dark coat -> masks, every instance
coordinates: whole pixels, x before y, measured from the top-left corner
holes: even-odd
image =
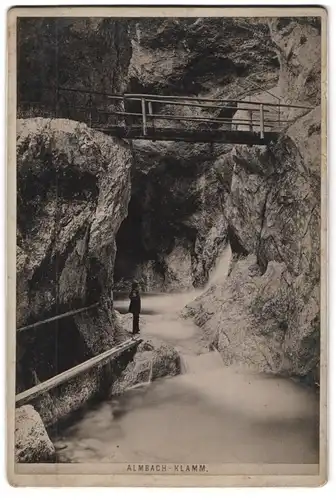
[[[130,292],[129,296],[130,300],[129,312],[133,314],[139,315],[141,311],[141,300],[140,295],[138,290],[134,289]]]

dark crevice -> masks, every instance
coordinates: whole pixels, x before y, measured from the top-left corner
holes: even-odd
[[[265,221],[265,217],[268,199],[270,194],[272,190],[272,187],[266,194],[264,202],[261,213],[261,224],[258,238],[257,257],[257,262],[261,270],[262,275],[266,272],[268,264],[268,261],[262,247],[262,234]]]
[[[22,391],[36,385],[37,381],[42,382],[53,377],[62,372],[90,358],[90,353],[85,343],[83,338],[78,330],[72,317],[67,317],[54,322],[45,324],[28,331],[20,333],[17,339],[17,352],[18,358],[16,379],[17,391]]]
[[[236,233],[234,229],[230,224],[228,227],[228,238],[231,249],[233,255],[240,257],[244,257],[248,256],[248,252],[243,246],[241,243],[239,238]]]
[[[133,195],[128,206],[128,215],[121,225],[116,237],[116,243],[117,249],[114,272],[114,281],[118,282],[123,279],[129,281],[133,279],[137,266],[147,260],[155,260],[156,256],[155,252],[147,249],[144,240],[144,233],[142,229],[143,223],[143,210],[139,198]]]
[[[88,269],[89,269],[87,280],[86,289],[86,302],[90,305],[99,302],[103,292],[102,288],[102,284],[99,279],[100,274],[102,265],[96,258],[93,257],[89,259]]]

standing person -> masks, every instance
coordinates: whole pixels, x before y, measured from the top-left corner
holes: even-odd
[[[139,286],[138,282],[134,281],[132,285],[131,291],[129,295],[130,301],[129,312],[133,314],[133,334],[138,334],[140,333],[139,326],[139,318],[141,310],[141,300],[140,295]]]

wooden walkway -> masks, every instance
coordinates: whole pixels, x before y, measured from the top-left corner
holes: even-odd
[[[97,128],[98,130],[108,135],[125,139],[136,139],[156,141],[171,141],[209,143],[243,144],[254,145],[264,145],[276,140],[279,134],[275,132],[265,132],[262,138],[259,133],[251,131],[218,130],[213,131],[195,130],[188,130],[169,128],[157,128],[153,131],[149,129],[145,136],[141,127],[133,126],[130,128],[118,126]]]
[[[294,116],[308,112],[311,108],[306,106],[277,103],[241,100],[216,99],[185,96],[177,96],[146,94],[133,94],[113,95],[87,90],[64,88],[56,88],[55,93],[54,113],[51,113],[52,104],[40,102],[20,102],[20,117],[42,116],[66,118],[87,123],[90,127],[101,131],[109,135],[125,139],[139,139],[153,141],[173,141],[219,143],[258,145],[269,143],[276,140],[279,135],[293,120],[287,118],[289,112],[295,110]]]

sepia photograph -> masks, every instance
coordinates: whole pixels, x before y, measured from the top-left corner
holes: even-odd
[[[152,8],[12,8],[8,14],[8,244],[8,472],[13,485],[219,486],[224,485],[320,485],[326,482],[326,352],[327,348],[326,289],[326,11],[322,8]]]

